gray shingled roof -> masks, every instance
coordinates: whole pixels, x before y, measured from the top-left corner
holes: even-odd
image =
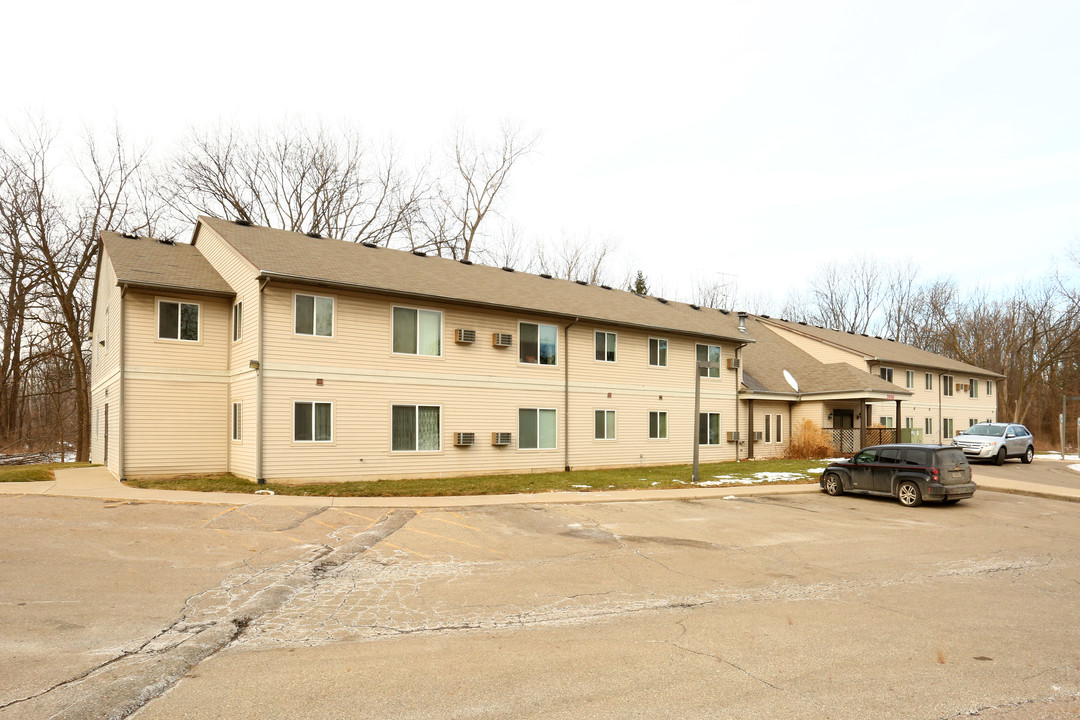
[[[824,364],[772,331],[765,322],[751,315],[746,326],[756,342],[743,350],[743,384],[752,392],[783,393],[789,394],[794,392],[783,376],[783,371],[787,370],[794,377],[802,394],[863,391],[908,396],[910,392],[867,372],[845,363]]]
[[[913,347],[904,343],[882,338],[822,328],[797,322],[772,318],[763,318],[763,322],[827,342],[865,356],[871,360],[910,366],[923,367],[949,372],[966,373],[994,377],[1005,377],[1000,374],[972,365]]]
[[[257,226],[245,226],[217,218],[199,217],[199,223],[211,227],[266,276],[309,283],[496,308],[514,309],[533,313],[734,340],[740,342],[752,342],[751,338],[738,330],[736,314],[710,309],[696,309],[686,304],[640,296],[630,292],[518,272],[477,264],[468,265],[450,259],[431,256],[421,257],[409,252],[354,243]],[[199,229],[197,225],[193,242],[197,248]]]
[[[111,232],[101,232],[101,239],[116,274],[118,285],[155,290],[169,290],[230,297],[235,295],[233,290],[198,250],[190,244],[161,242],[151,238],[134,238]]]

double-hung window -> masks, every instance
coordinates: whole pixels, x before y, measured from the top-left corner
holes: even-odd
[[[615,410],[596,410],[594,414],[594,439],[601,439],[612,440],[616,439],[616,414]]]
[[[433,356],[441,356],[442,312],[398,307],[393,307],[393,353]]]
[[[232,340],[235,342],[241,340],[242,336],[242,301],[238,301],[233,305],[232,312],[232,323],[233,327]]]
[[[764,417],[764,442],[769,443],[771,442],[771,417],[768,413]]]
[[[942,375],[942,394],[945,396],[953,396],[953,377],[950,375]]]
[[[196,303],[190,303],[174,301],[158,300],[158,338],[198,342],[199,338],[200,320],[200,305]]]
[[[700,413],[699,417],[698,438],[699,445],[715,445],[720,444],[720,413]]]
[[[924,420],[924,430],[925,436],[929,437],[933,432],[933,421],[931,417],[926,417]]]
[[[334,329],[334,298],[325,296],[316,296],[297,293],[294,297],[294,332],[298,335],[306,335],[326,337],[332,337]]]
[[[778,414],[775,417],[775,443],[782,443],[782,415]]]
[[[973,378],[969,378],[968,384],[969,396],[971,398],[978,398],[978,383],[977,379]]]
[[[994,386],[993,381],[987,379],[986,384],[986,394],[988,397],[993,395],[993,388]]]
[[[925,373],[925,390],[933,390],[933,373]]]
[[[649,411],[649,439],[667,439],[667,411]]]
[[[696,358],[698,362],[704,362],[719,363],[721,359],[721,347],[717,345],[702,345],[700,344],[696,346]],[[718,365],[715,367],[699,368],[699,376],[706,377],[716,378],[720,377],[720,369]]]
[[[602,331],[597,331],[595,334],[595,357],[596,361],[611,362],[616,362],[616,334]]]
[[[915,388],[915,372],[911,370],[907,370],[905,373],[905,388]]]
[[[294,442],[332,442],[332,403],[327,402],[295,401],[294,406],[293,437]]]
[[[880,367],[879,371],[881,379],[885,380],[890,383],[893,382],[893,368],[885,367]]]
[[[519,326],[519,362],[528,364],[557,365],[557,338],[558,328],[554,325],[521,322]]]
[[[906,417],[904,421],[905,423],[905,428],[910,429],[914,429],[914,419],[911,417]]]
[[[944,418],[942,422],[943,424],[943,437],[947,439],[948,438],[952,438],[954,435],[954,423],[952,418]]]
[[[237,441],[242,441],[242,402],[234,402],[232,405],[232,440]]]
[[[879,420],[880,420],[879,424],[883,427],[888,428],[892,428],[894,425],[894,418],[891,416],[880,416]]]
[[[554,449],[556,445],[556,410],[539,408],[520,408],[519,413],[518,449]]]
[[[661,338],[649,338],[649,366],[667,367],[668,344],[668,340]]]
[[[411,405],[392,405],[392,451],[439,451],[441,447],[441,408],[437,406]]]

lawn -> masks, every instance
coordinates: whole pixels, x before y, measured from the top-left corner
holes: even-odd
[[[298,495],[344,497],[411,497],[535,493],[559,491],[584,492],[611,490],[738,486],[752,484],[789,484],[817,482],[826,460],[756,460],[701,465],[699,484],[691,484],[691,466],[683,465],[529,474],[516,474],[427,479],[366,481],[293,485],[269,482],[261,486],[233,475],[187,476],[159,479],[130,479],[126,483],[133,487],[181,490],[253,493],[258,490],[269,490],[278,495]]]
[[[21,482],[50,481],[54,479],[53,469],[67,469],[91,466],[91,463],[45,463],[43,464],[0,466],[0,482]]]

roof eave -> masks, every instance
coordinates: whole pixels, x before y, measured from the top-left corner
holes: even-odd
[[[143,290],[153,292],[165,292],[177,294],[189,294],[233,299],[237,294],[233,291],[227,291],[199,288],[195,288],[166,284],[124,280],[118,280],[116,284],[124,290]]]

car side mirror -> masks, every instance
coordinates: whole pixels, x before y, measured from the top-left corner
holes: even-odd
[[[1016,436],[1016,434],[1012,432],[1010,432],[1005,436],[1008,438],[1015,438]]]

